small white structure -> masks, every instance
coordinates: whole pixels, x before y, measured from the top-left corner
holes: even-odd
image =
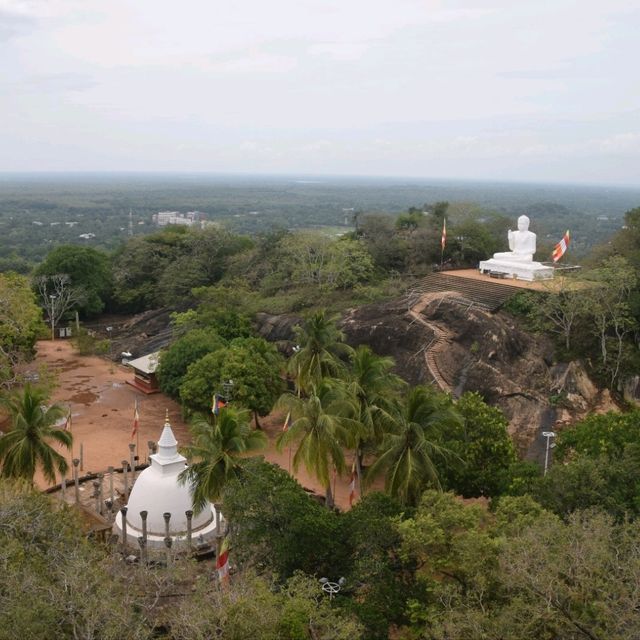
[[[529,231],[529,218],[523,215],[518,218],[518,231],[508,231],[508,238],[510,251],[495,253],[491,259],[480,262],[479,269],[481,273],[500,274],[518,279],[530,281],[554,278],[554,268],[532,260],[536,250],[536,234]]]
[[[179,483],[178,476],[186,467],[186,459],[177,452],[177,443],[167,417],[158,446],[158,452],[150,457],[151,465],[141,473],[135,482],[128,501],[126,515],[126,535],[129,545],[138,547],[138,538],[143,535],[143,519],[140,513],[146,511],[147,547],[152,548],[164,547],[167,534],[173,539],[173,548],[185,547],[187,543],[188,520],[187,511],[193,511],[192,495],[188,484]],[[209,502],[200,513],[191,517],[191,534],[194,546],[214,542],[218,531],[217,527],[222,527],[221,516]],[[123,528],[122,513],[118,512],[113,527],[114,532],[121,538]],[[171,513],[168,526],[164,516]]]

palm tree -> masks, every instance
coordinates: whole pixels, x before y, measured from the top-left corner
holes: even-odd
[[[190,485],[193,496],[193,505],[195,513],[200,513],[208,502],[212,502],[220,498],[224,487],[228,480],[239,475],[242,468],[242,454],[262,448],[266,445],[266,436],[260,431],[252,430],[250,426],[250,411],[226,407],[221,409],[213,425],[200,415],[191,422],[192,443],[183,450],[190,464],[179,476],[180,481]]]
[[[57,404],[47,407],[48,395],[44,390],[27,384],[23,389],[12,393],[2,399],[2,403],[9,413],[12,427],[4,436],[0,437],[0,460],[2,464],[1,476],[11,478],[23,478],[32,482],[37,468],[41,468],[47,481],[54,485],[56,479],[56,470],[61,476],[67,471],[68,465],[62,454],[51,446],[48,441],[53,441],[70,449],[72,442],[72,434],[57,424],[66,414],[66,410]]]
[[[293,458],[293,470],[297,471],[301,462],[311,474],[315,475],[325,489],[327,507],[332,508],[334,504],[331,486],[331,467],[341,474],[345,469],[345,461],[343,447],[349,439],[349,427],[354,428],[357,424],[354,405],[339,381],[326,379],[317,387],[312,387],[309,396],[303,399],[290,394],[283,395],[276,405],[287,409],[292,417],[292,422],[288,429],[280,434],[277,440],[278,451],[297,441],[297,448]]]
[[[450,453],[433,442],[439,431],[460,423],[461,418],[447,396],[428,387],[420,386],[412,389],[404,402],[397,403],[395,410],[390,413],[390,432],[385,435],[381,448],[381,454],[367,472],[367,482],[385,472],[385,490],[405,504],[416,505],[422,492],[428,486],[440,487],[437,471],[434,462],[436,456],[443,458]]]
[[[336,318],[326,316],[325,310],[320,310],[311,315],[301,326],[296,328],[296,337],[298,344],[298,349],[289,361],[288,366],[289,373],[293,375],[299,392],[309,392],[312,387],[320,385],[323,378],[329,376],[336,376],[344,372],[344,365],[339,356],[351,354],[351,348],[343,342],[344,334],[336,327]]]
[[[360,345],[352,354],[348,389],[357,404],[357,418],[361,428],[355,434],[353,446],[356,452],[356,468],[358,479],[361,480],[362,457],[365,449],[377,448],[381,445],[388,427],[393,421],[389,413],[399,392],[407,384],[399,377],[390,371],[395,364],[393,358],[380,356],[365,345]]]

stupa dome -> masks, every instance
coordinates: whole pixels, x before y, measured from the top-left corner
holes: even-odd
[[[166,533],[165,513],[170,513],[169,535],[178,542],[187,538],[187,511],[193,511],[192,495],[189,485],[179,481],[178,476],[186,467],[186,459],[178,453],[176,440],[167,417],[158,445],[158,452],[150,456],[151,465],[141,472],[133,485],[127,505],[126,521],[128,543],[137,545],[137,538],[142,535],[143,524],[141,512],[147,511],[147,545],[151,547],[163,546]],[[193,514],[191,528],[194,541],[209,541],[216,537],[216,524],[220,519],[212,503],[208,503],[198,515]],[[114,525],[114,532],[122,537],[122,514],[118,512]]]

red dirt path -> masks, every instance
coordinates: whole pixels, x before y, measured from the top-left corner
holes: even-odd
[[[79,356],[67,340],[38,342],[36,361],[29,368],[37,368],[45,364],[56,376],[57,385],[52,395],[52,400],[70,407],[72,415],[72,430],[74,437],[73,453],[66,458],[78,457],[82,443],[84,456],[83,473],[105,471],[109,466],[120,467],[123,460],[129,459],[134,403],[138,399],[140,419],[139,433],[140,457],[144,462],[148,451],[147,442],[159,440],[167,409],[174,434],[181,446],[190,441],[188,429],[181,416],[180,406],[164,394],[144,395],[125,382],[134,376],[130,368],[93,356]],[[275,448],[275,439],[281,430],[284,416],[272,414],[260,422],[269,439],[268,448],[262,453],[267,460],[288,470],[289,450],[279,453]],[[335,501],[340,508],[347,509],[350,477],[336,478]],[[324,496],[324,489],[302,466],[295,475],[301,485]],[[47,484],[39,474],[35,481],[44,489]]]

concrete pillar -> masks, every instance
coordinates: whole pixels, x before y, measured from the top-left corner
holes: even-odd
[[[170,512],[166,512],[162,514],[165,522],[165,536],[168,537],[170,536],[170,530],[169,528],[170,524],[171,514]]]
[[[148,511],[144,510],[140,512],[140,516],[142,521],[142,536],[144,540],[146,546],[147,540],[147,523]]]
[[[114,499],[114,481],[113,479],[114,469],[113,465],[108,467],[109,479],[109,498],[113,505]]]
[[[75,501],[77,505],[80,502],[79,489],[79,481],[78,468],[80,461],[77,457],[72,460],[73,468],[73,473],[75,488]]]
[[[146,566],[147,562],[147,551],[146,549],[147,543],[143,536],[139,536],[137,539],[140,547],[140,563]]]
[[[129,444],[130,455],[131,477],[131,485],[133,485],[135,478],[135,446],[134,442]]]
[[[100,514],[100,484],[97,480],[92,482],[94,490],[93,492],[93,496],[95,500],[95,511]]]
[[[185,512],[187,520],[187,545],[190,550],[192,547],[192,524],[193,510],[188,510]]]
[[[99,512],[101,515],[104,513],[103,502],[103,487],[104,473],[98,473],[97,478],[99,485],[98,489],[99,493]]]
[[[172,539],[169,535],[164,538],[164,542],[166,547],[166,564],[168,567],[171,563],[171,557]]]
[[[126,519],[127,511],[127,507],[125,506],[120,509],[121,516],[122,532],[122,540],[123,548],[126,549],[127,543],[127,523]]]
[[[84,452],[83,443],[80,443],[80,451],[79,455],[80,465],[80,471],[84,471]]]
[[[125,500],[128,500],[129,491],[128,486],[128,461],[126,460],[122,460],[123,475]]]
[[[220,526],[221,528],[220,509],[220,504],[216,503],[212,506],[214,506],[215,524],[216,531],[216,535],[219,536],[221,535]]]

